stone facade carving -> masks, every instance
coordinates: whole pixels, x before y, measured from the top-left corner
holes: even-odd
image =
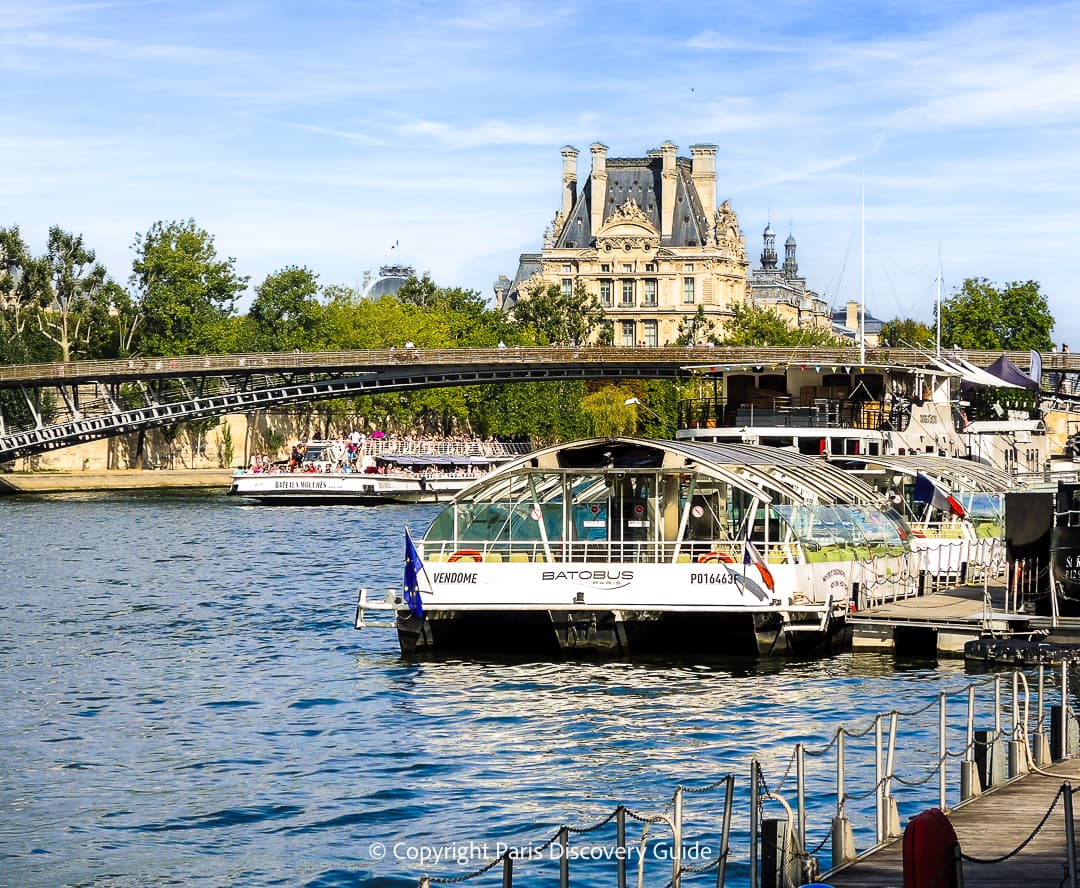
[[[719,333],[731,315],[731,307],[746,300],[746,252],[735,211],[727,200],[716,209],[715,146],[693,146],[694,160],[678,157],[676,146],[668,142],[641,158],[608,158],[606,146],[598,143],[590,147],[593,168],[586,185],[577,191],[576,149],[563,148],[563,206],[545,233],[542,252],[523,254],[505,301],[508,310],[540,286],[557,286],[564,290],[580,285],[600,300],[614,332],[614,345],[673,345],[700,309]]]

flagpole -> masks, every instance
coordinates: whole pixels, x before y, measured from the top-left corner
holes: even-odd
[[[428,587],[428,592],[430,595],[434,595],[432,582],[427,572],[425,562],[421,558],[420,563],[420,570],[426,580]],[[405,527],[406,532],[410,539],[412,539],[411,532],[407,523]]]

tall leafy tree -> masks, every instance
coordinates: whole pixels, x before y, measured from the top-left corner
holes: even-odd
[[[533,329],[540,338],[548,344],[558,346],[584,344],[603,328],[605,317],[604,308],[598,297],[587,292],[583,285],[579,283],[568,292],[564,292],[558,284],[536,287],[529,294],[527,298],[519,301],[512,312],[519,327]]]
[[[106,270],[96,259],[95,252],[85,245],[82,235],[74,235],[54,225],[49,232],[47,252],[44,261],[49,283],[48,295],[37,313],[39,329],[42,335],[57,346],[61,361],[70,361],[75,353],[82,351],[107,324],[109,315],[106,289]]]
[[[320,321],[321,306],[318,300],[317,276],[307,267],[289,266],[267,277],[257,288],[249,313],[255,328],[255,347],[262,351],[284,351],[296,348],[310,348],[314,346]]]
[[[909,318],[895,318],[883,323],[880,333],[881,344],[896,347],[901,347],[907,345],[920,348],[927,348],[935,346],[935,331],[925,323]]]
[[[236,274],[234,258],[219,258],[211,235],[190,219],[185,222],[157,222],[144,234],[137,234],[133,246],[136,253],[130,287],[137,295],[142,321],[136,340],[138,351],[151,355],[199,354],[230,350],[237,328],[228,322],[237,298],[247,285],[248,277]]]
[[[1046,298],[1040,291],[1040,283],[1033,281],[1009,283],[1000,288],[983,278],[969,278],[941,306],[942,345],[987,350],[1049,350],[1053,344],[1051,333],[1054,323]]]
[[[732,318],[726,325],[723,337],[718,344],[730,346],[792,346],[834,346],[842,343],[829,329],[821,328],[793,327],[774,310],[748,302],[735,304],[732,308]]]
[[[20,233],[18,226],[0,229],[0,363],[18,363],[53,359],[55,354],[52,344],[39,335],[35,321],[40,310],[49,300],[49,283],[47,269],[44,260],[34,258]]]

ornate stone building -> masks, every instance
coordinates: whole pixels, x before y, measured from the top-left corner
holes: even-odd
[[[778,267],[778,260],[775,243],[775,233],[769,223],[763,233],[763,250],[760,258],[761,266],[750,273],[749,286],[752,299],[757,306],[773,310],[793,327],[829,327],[832,321],[828,304],[814,291],[807,289],[805,278],[799,276],[796,255],[796,242],[793,235],[789,235],[785,243],[785,257],[782,267]]]
[[[497,305],[508,312],[538,288],[554,284],[568,291],[579,283],[600,299],[614,328],[614,345],[660,345],[677,340],[680,323],[702,311],[720,329],[730,316],[730,305],[745,301],[748,261],[736,214],[727,201],[716,205],[716,145],[695,145],[690,148],[691,158],[677,157],[677,146],[668,141],[642,158],[608,158],[605,144],[591,145],[592,169],[579,192],[576,148],[563,147],[562,205],[545,235],[542,252],[521,255],[514,280],[500,277],[495,286]]]

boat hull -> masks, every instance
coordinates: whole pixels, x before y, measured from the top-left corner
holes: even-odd
[[[245,497],[267,505],[357,504],[362,505],[375,505],[385,503],[408,503],[447,502],[474,481],[475,477],[430,478],[419,476],[400,476],[352,473],[257,473],[234,476],[228,495]]]
[[[844,620],[829,620],[824,629],[810,623],[801,628],[809,631],[785,632],[779,613],[588,609],[562,610],[428,610],[421,619],[406,611],[399,611],[396,624],[402,653],[407,656],[427,654],[485,654],[577,658],[673,657],[709,659],[826,653],[842,649],[851,639]]]

